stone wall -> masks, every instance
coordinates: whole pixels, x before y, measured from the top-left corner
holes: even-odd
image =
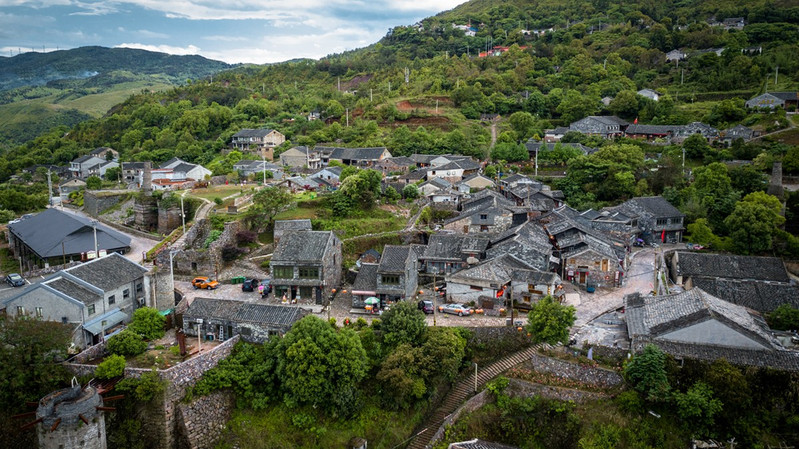
[[[624,381],[621,375],[617,372],[602,368],[570,362],[551,357],[534,354],[531,359],[522,363],[522,367],[539,372],[551,374],[555,376],[572,380],[587,385],[592,385],[601,388],[613,388],[622,385]]]
[[[157,198],[150,196],[144,196],[140,195],[136,197],[134,204],[134,225],[137,229],[145,231],[151,231],[156,229],[158,222],[158,211]]]
[[[226,246],[237,246],[236,235],[241,228],[240,222],[234,221],[225,223],[225,227],[220,237],[207,248],[204,248],[204,243],[210,232],[210,224],[208,220],[202,219],[188,230],[184,239],[184,245],[173,257],[174,271],[175,275],[185,275],[189,276],[204,275],[215,278],[224,267],[224,263],[221,258],[221,249]],[[169,274],[169,251],[163,251],[156,257],[156,264]]]
[[[103,191],[98,191],[84,190],[84,211],[89,215],[96,218],[99,215],[106,210],[114,206],[120,202],[128,198],[131,192],[126,190],[117,192]]]
[[[240,337],[237,335],[212,349],[208,350],[166,370],[157,370],[160,379],[166,383],[167,387],[163,397],[163,404],[151,407],[154,411],[145,415],[143,426],[149,434],[157,435],[155,439],[161,442],[160,449],[172,449],[178,446],[177,438],[178,432],[177,407],[185,395],[187,390],[195,384],[205,372],[213,368],[223,359],[229,356]],[[91,376],[98,366],[73,363],[66,363],[65,367],[77,376]],[[151,369],[134,368],[126,367],[125,372],[125,377],[138,378]],[[210,427],[221,423],[215,421],[217,415],[213,415],[205,424]]]
[[[472,412],[479,409],[493,400],[493,395],[486,390],[484,390],[471,398],[467,401],[453,413],[445,418],[443,422],[426,447],[433,447],[444,435],[446,431],[446,427],[450,426],[458,420],[463,414]]]
[[[158,212],[158,232],[162,234],[168,234],[182,225],[181,212],[180,205],[178,204],[165,208],[159,207]]]
[[[231,419],[233,409],[235,405],[235,396],[230,390],[215,392],[207,396],[199,397],[188,403],[182,403],[177,406],[177,417],[178,435],[180,446],[192,449],[212,449],[225,430],[227,421]]]
[[[534,383],[518,379],[510,378],[508,387],[506,393],[512,397],[521,397],[525,398],[536,397],[541,397],[563,401],[572,401],[578,403],[596,400],[608,397],[603,394],[572,389],[556,387]]]

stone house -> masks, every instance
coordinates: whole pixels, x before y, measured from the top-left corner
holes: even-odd
[[[294,231],[306,230],[308,231],[312,230],[311,219],[296,219],[294,220],[274,220],[274,229],[273,231],[275,244],[279,243],[280,239],[284,233]]]
[[[85,179],[92,175],[92,168],[96,168],[99,164],[104,164],[107,160],[94,155],[89,154],[80,157],[70,162],[70,167],[69,169],[72,176],[78,178]]]
[[[565,279],[578,284],[600,286],[619,286],[623,280],[624,270],[624,263],[611,245],[589,235],[579,235],[580,244],[572,244],[566,249],[561,251],[561,272]]]
[[[695,134],[699,134],[711,143],[718,140],[720,132],[717,129],[709,125],[699,122],[693,122],[683,126],[676,126],[673,133],[672,138],[672,143],[681,143],[689,137]]]
[[[513,210],[505,208],[489,207],[483,208],[476,208],[463,212],[459,215],[449,219],[444,222],[443,227],[445,229],[466,234],[473,233],[500,233],[512,227],[515,222],[516,215]],[[522,212],[519,216],[519,221],[526,221],[526,213]]]
[[[366,299],[370,297],[377,297],[377,277],[378,263],[362,263],[359,267],[355,280],[353,283],[351,292],[352,302],[352,307],[357,308],[364,308]]]
[[[530,306],[545,296],[550,295],[557,299],[561,298],[564,293],[561,278],[555,273],[536,270],[524,269],[520,269],[511,271],[510,291],[515,305],[521,308],[530,308]]]
[[[745,105],[748,108],[766,108],[771,109],[778,108],[785,108],[792,105],[795,108],[799,102],[799,92],[767,92],[754,97],[746,102]]]
[[[628,137],[636,139],[640,139],[649,141],[653,141],[657,139],[662,139],[669,140],[678,127],[673,125],[655,125],[631,124],[626,128],[625,135]]]
[[[669,61],[678,61],[686,59],[687,55],[682,51],[678,49],[674,49],[666,53],[666,58],[664,59],[668,62]]]
[[[274,337],[281,337],[290,330],[294,323],[298,321],[308,313],[297,306],[274,305],[227,299],[195,298],[189,305],[183,315],[183,330],[186,335],[197,337],[199,333],[206,340],[215,340],[224,341],[240,334],[242,340],[252,343],[262,344]]]
[[[419,259],[422,263],[420,270],[427,273],[432,273],[436,270],[441,275],[455,272],[474,264],[485,258],[485,254],[490,240],[482,237],[436,233],[431,235],[424,253]]]
[[[272,129],[243,129],[232,136],[231,145],[238,150],[244,152],[256,151],[261,153],[269,160],[273,160],[273,148],[280,145],[285,142],[285,136],[281,133]]]
[[[321,169],[317,172],[311,175],[310,174],[310,178],[315,178],[322,179],[329,182],[334,185],[338,185],[340,177],[342,171],[342,167],[338,166],[329,166]]]
[[[463,178],[462,180],[458,185],[463,185],[467,187],[470,191],[474,191],[492,188],[496,185],[494,181],[483,175],[478,173],[476,173]]]
[[[135,310],[149,303],[150,295],[148,269],[114,252],[106,256],[55,273],[40,283],[29,285],[21,292],[3,301],[2,308],[6,314],[14,316],[30,316],[44,320],[76,325],[80,330],[73,334],[73,343],[80,348],[98,343],[105,335],[109,335],[117,331],[120,324],[129,322]]]
[[[730,145],[737,139],[743,139],[744,141],[748,141],[760,134],[757,133],[752,129],[740,124],[723,131],[721,134],[722,135],[721,139],[726,145]]]
[[[641,236],[647,243],[655,241],[663,243],[681,243],[685,229],[684,224],[685,215],[659,195],[650,197],[635,197],[614,208],[607,210],[623,212],[626,216],[636,219]]]
[[[303,299],[315,301],[318,305],[324,303],[324,296],[334,288],[338,288],[341,282],[342,266],[342,244],[332,231],[314,231],[303,230],[284,232],[275,248],[270,265],[272,280],[276,298],[284,295],[290,299]]]
[[[280,166],[268,162],[255,160],[242,160],[233,165],[233,170],[238,171],[242,177],[247,177],[251,175],[257,175],[254,180],[258,181],[263,175],[264,171],[271,172],[272,178],[277,180],[282,179],[284,172]]]
[[[415,296],[418,283],[418,259],[410,246],[385,245],[377,271],[376,292],[381,301],[381,306],[395,302],[412,298]]]
[[[118,160],[119,156],[119,152],[109,147],[99,147],[94,150],[92,150],[89,154],[108,161],[114,161]]]
[[[639,95],[657,102],[662,94],[654,90],[647,88],[645,88],[638,91],[636,95]]]
[[[375,163],[374,168],[381,171],[385,174],[392,173],[406,173],[410,171],[410,167],[416,167],[415,163],[411,158],[403,156],[398,157],[392,157],[383,159]]]
[[[417,186],[419,192],[421,196],[426,196],[438,191],[442,189],[449,189],[453,186],[448,180],[438,177],[430,178],[426,181],[422,183]]]
[[[799,287],[792,282],[784,263],[780,258],[715,254],[684,251],[676,251],[666,256],[671,281],[687,290],[699,288],[716,297],[763,313],[770,313],[783,304],[788,304],[795,308],[799,308]]]
[[[559,142],[570,129],[569,127],[558,127],[551,130],[545,130],[544,141],[550,143]]]
[[[391,153],[384,147],[356,148],[326,147],[316,146],[313,150],[319,153],[323,165],[329,165],[330,161],[334,160],[340,162],[345,165],[354,165],[364,167],[371,167],[381,160],[392,157]]]
[[[445,279],[447,287],[447,300],[459,303],[473,302],[480,305],[480,298],[486,296],[492,298],[501,305],[509,305],[507,291],[511,281],[511,273],[515,270],[533,268],[509,254],[506,254],[450,274],[446,274]]]
[[[124,181],[130,186],[135,184],[135,188],[140,188],[141,186],[143,175],[147,162],[122,162],[121,165],[122,176]]]
[[[614,116],[588,116],[569,125],[569,131],[576,131],[588,135],[600,136],[609,139],[622,136],[629,123],[624,120]]]
[[[580,151],[585,155],[593,154],[597,149],[589,147],[579,143],[551,143],[537,141],[531,138],[525,143],[525,146],[528,151],[531,160],[535,160],[536,154],[539,152],[544,153],[552,151],[556,149],[558,144],[565,148],[571,147]]]
[[[491,239],[490,246],[486,252],[486,258],[494,258],[506,254],[510,254],[536,270],[547,271],[557,269],[560,260],[553,256],[553,246],[548,235],[543,227],[538,222],[528,222],[510,229]]]
[[[794,351],[785,351],[772,336],[771,332],[761,315],[742,306],[730,303],[699,289],[695,289],[665,296],[644,297],[639,292],[625,296],[625,311],[628,334],[631,341],[631,350],[641,352],[647,344],[653,344],[677,359],[693,359],[713,361],[723,358],[735,365],[769,367],[792,371],[799,371],[799,358]]]
[[[184,161],[178,158],[173,158],[160,165],[159,170],[153,170],[153,181],[160,179],[167,179],[171,181],[181,181],[190,180],[201,181],[212,175],[212,171],[198,164],[192,164]],[[163,170],[163,174],[156,174]]]
[[[62,201],[66,201],[68,198],[70,193],[86,188],[86,182],[82,180],[77,178],[73,178],[62,182],[58,185],[59,191],[60,196]]]
[[[280,164],[287,167],[317,169],[323,166],[320,158],[318,152],[309,150],[307,146],[298,146],[285,151],[279,155]]]

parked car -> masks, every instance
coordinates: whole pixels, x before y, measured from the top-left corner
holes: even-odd
[[[439,312],[446,313],[455,314],[459,316],[470,315],[474,312],[471,308],[462,304],[447,304],[439,307]]]
[[[209,277],[203,276],[199,276],[201,277],[196,277],[192,280],[192,284],[195,289],[208,289],[212,290],[218,288],[219,282],[215,280],[211,280]]]
[[[6,283],[7,283],[13,287],[25,286],[26,282],[22,276],[21,276],[17,273],[11,273],[6,276]]]
[[[242,284],[241,288],[243,292],[252,292],[256,290],[258,288],[259,284],[259,280],[255,279],[246,279]]]
[[[432,301],[426,300],[420,300],[418,303],[418,309],[422,311],[426,314],[430,314],[434,313],[434,306]]]

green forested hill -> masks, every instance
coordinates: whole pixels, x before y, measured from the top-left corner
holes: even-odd
[[[45,53],[26,53],[11,57],[0,57],[0,143],[23,143],[60,125],[73,126],[88,119],[101,117],[112,107],[130,96],[144,91],[161,90],[183,84],[189,79],[203,78],[232,66],[198,56],[177,56],[134,49],[91,47]]]

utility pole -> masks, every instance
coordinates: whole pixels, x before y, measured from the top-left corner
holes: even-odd
[[[371,87],[370,89],[370,102],[374,101],[373,100],[373,91]]]
[[[175,287],[174,280],[174,270],[173,257],[177,250],[170,250],[169,254],[170,258],[170,272],[171,286],[173,293],[173,297],[174,295],[174,291]]]
[[[346,109],[346,125],[348,128],[349,124],[349,111],[347,107]]]
[[[778,81],[778,75],[779,65],[777,65],[775,69],[775,88],[776,88]]]
[[[388,93],[390,96],[391,90],[391,83],[389,80],[388,85]]]
[[[338,77],[337,80],[337,89],[340,93],[341,88],[340,87],[340,77]]]
[[[684,69],[682,69],[681,72],[681,85],[683,85],[684,81]]]
[[[436,100],[435,113],[438,114],[438,107],[439,101],[437,98]]]
[[[97,232],[97,220],[92,220],[93,231],[94,237],[94,248],[95,258],[98,258],[99,254],[98,253]]]
[[[48,188],[48,204],[49,204],[51,208],[53,206],[52,189],[51,172],[48,168],[47,174]]]
[[[534,175],[537,179],[538,173],[538,148],[535,153],[535,175]]]
[[[266,173],[265,162],[265,156],[262,151],[262,159],[263,177],[263,185],[265,188],[266,184],[266,176],[265,171]],[[184,231],[185,233],[185,228]]]
[[[184,235],[185,233],[185,214],[184,207],[183,196],[182,195],[180,197],[181,209],[182,227],[182,231]]]

